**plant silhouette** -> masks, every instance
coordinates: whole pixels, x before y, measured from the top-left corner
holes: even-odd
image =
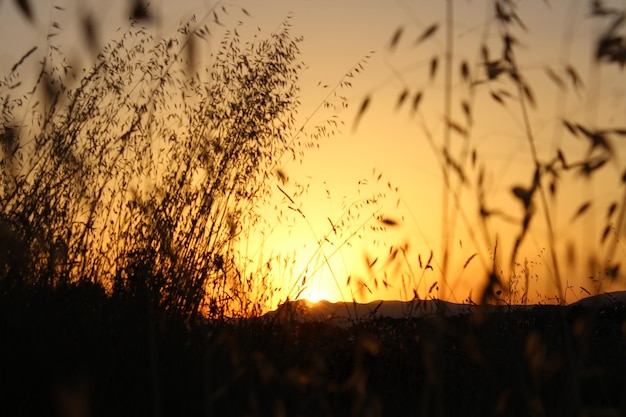
[[[2,168],[0,180],[0,231],[6,246],[0,255],[0,283],[7,289],[30,285],[51,287],[82,282],[94,283],[119,294],[129,293],[172,313],[194,316],[201,313],[214,318],[258,314],[271,292],[271,284],[258,277],[244,277],[234,259],[235,244],[255,221],[254,207],[270,195],[268,176],[278,159],[287,153],[298,153],[302,140],[293,140],[295,114],[298,106],[299,38],[291,36],[288,20],[269,38],[243,44],[236,30],[227,30],[210,62],[199,68],[196,61],[199,42],[211,42],[208,24],[191,19],[172,36],[156,40],[139,20],[133,20],[127,32],[102,48],[90,70],[77,77],[60,51],[52,45],[42,63],[36,85],[22,96],[12,95],[20,67],[33,51],[27,52],[2,83]]]

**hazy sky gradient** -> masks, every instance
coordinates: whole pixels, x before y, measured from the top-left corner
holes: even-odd
[[[291,14],[294,35],[303,35],[302,58],[308,67],[301,77],[302,99],[301,122],[314,113],[313,124],[333,115],[332,111],[313,112],[344,75],[364,59],[364,71],[350,80],[354,87],[335,91],[349,102],[349,108],[335,115],[346,123],[341,134],[320,140],[318,149],[308,150],[303,163],[284,161],[280,167],[291,177],[284,190],[295,195],[298,183],[309,188],[298,200],[309,224],[288,208],[287,200],[277,193],[276,205],[265,208],[267,221],[278,225],[271,235],[260,240],[265,256],[295,256],[294,274],[281,277],[283,287],[291,288],[304,272],[309,279],[305,295],[313,298],[350,299],[354,293],[365,299],[411,297],[415,288],[421,297],[438,295],[428,291],[436,281],[443,287],[437,266],[441,260],[441,232],[442,176],[432,149],[426,139],[424,125],[440,147],[443,130],[443,70],[445,1],[337,1],[273,0],[224,2],[230,15],[219,15],[227,29],[243,22],[238,30],[245,36],[260,28],[267,35]],[[571,158],[583,155],[586,149],[562,128],[563,117],[593,127],[626,127],[625,73],[615,67],[599,69],[590,64],[593,42],[604,25],[589,18],[588,1],[528,1],[521,2],[519,14],[529,30],[516,29],[520,65],[535,94],[537,106],[529,115],[540,155],[552,155],[558,146]],[[474,100],[471,145],[477,152],[479,162],[486,166],[486,194],[491,206],[519,219],[522,213],[510,190],[513,185],[530,185],[532,164],[518,106],[511,99],[505,108],[491,99],[486,86]],[[0,3],[3,71],[8,70],[18,56],[35,44],[43,45],[52,21],[61,21],[69,45],[66,51],[78,58],[88,53],[73,15],[92,12],[100,28],[101,42],[125,25],[123,0],[106,7],[103,2],[58,1],[65,11],[54,10],[43,2],[35,2],[35,24],[24,21],[11,0]],[[568,241],[575,242],[579,254],[595,252],[607,203],[619,197],[619,173],[625,168],[620,157],[605,168],[606,174],[594,182],[570,180],[554,207],[558,250],[563,253]],[[462,85],[458,66],[466,58],[475,77],[479,77],[480,44],[486,35],[493,58],[499,55],[497,32],[490,1],[454,1],[454,87],[452,119],[464,121],[459,101],[468,97],[468,89]],[[485,275],[478,258],[489,263],[492,249],[484,245],[477,222],[474,191],[464,191],[459,201],[471,226],[476,229],[480,246],[475,248],[461,218],[457,217],[446,297],[462,302],[472,291],[475,299]],[[555,289],[547,276],[546,232],[536,223],[526,241],[521,259],[527,257],[535,275],[529,294],[537,299],[553,297]],[[155,15],[162,16],[154,31],[166,35],[194,13],[202,17],[216,2],[155,0]],[[354,207],[360,217],[346,217],[346,206],[380,192],[386,193],[377,213],[402,221],[402,225],[383,233],[368,230],[377,222],[365,223],[374,206]],[[561,75],[566,64],[575,66],[587,88],[578,92],[571,88],[563,92],[545,75],[547,65]],[[570,300],[582,294],[580,287],[593,291],[585,267],[588,256],[579,255],[580,265],[564,272],[571,287]],[[408,104],[396,112],[394,107],[401,90],[424,93],[419,115],[411,117]],[[497,233],[503,254],[510,249],[514,230],[503,221],[494,221],[489,231],[492,242]],[[407,245],[406,260],[381,268],[391,247]],[[352,220],[344,235],[357,234],[343,247],[341,237],[331,233],[331,223]],[[371,104],[356,130],[352,129],[356,113],[364,98],[370,96]],[[441,25],[434,37],[416,46],[414,42],[433,22]],[[595,201],[588,215],[572,223],[572,216],[586,199]],[[431,57],[439,56],[439,71],[433,82],[428,78]],[[394,51],[389,50],[390,39],[399,26],[405,29]],[[432,249],[434,271],[419,269],[418,256],[425,263]],[[318,243],[327,233],[330,242],[320,244],[332,268],[325,267]],[[358,292],[353,284],[362,279],[373,292]],[[453,136],[453,151],[457,153],[463,143],[459,136]],[[481,254],[464,270],[464,262],[474,253]],[[625,145],[615,142],[616,153],[624,157]],[[348,276],[352,274],[353,294],[344,286]],[[220,29],[208,20],[216,38],[218,45]],[[370,270],[363,265],[379,257],[380,261]],[[624,1],[605,2],[609,6],[626,7]],[[251,19],[239,11],[242,6],[252,15]],[[389,287],[384,290],[385,271]]]

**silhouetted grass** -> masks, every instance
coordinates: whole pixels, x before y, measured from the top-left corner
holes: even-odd
[[[471,316],[396,319],[379,318],[356,323],[346,329],[329,322],[268,321],[263,319],[248,319],[239,323],[210,321],[193,323],[165,312],[147,314],[134,300],[108,297],[99,287],[85,284],[56,287],[55,291],[31,289],[26,300],[24,291],[1,295],[0,327],[4,342],[0,346],[0,387],[4,398],[2,412],[8,415],[82,415],[79,407],[86,407],[90,415],[256,415],[424,415],[475,416],[521,415],[619,415],[623,409],[626,363],[622,325],[626,318],[624,302],[601,305],[543,306],[485,316],[479,323]]]
[[[103,47],[92,68],[73,83],[67,74],[67,64],[50,44],[35,88],[23,98],[11,96],[13,73],[3,83],[3,161],[0,215],[2,242],[0,281],[5,290],[26,285],[53,287],[82,282],[97,283],[113,293],[128,293],[162,310],[195,316],[200,313],[214,318],[257,315],[269,304],[273,286],[261,276],[247,277],[235,262],[235,247],[255,221],[254,207],[268,198],[271,189],[267,176],[283,153],[296,153],[303,139],[292,141],[294,117],[298,103],[298,39],[291,37],[287,22],[267,39],[242,45],[236,31],[227,31],[204,75],[193,64],[193,46],[207,36],[207,24],[190,21],[171,38],[155,39],[137,21],[117,40]]]
[[[545,111],[545,103],[537,103],[532,83],[537,71],[536,65],[528,67],[519,58],[519,51],[532,46],[526,46],[529,29],[518,3],[505,1],[484,2],[488,12],[483,23],[475,27],[474,50],[469,48],[465,39],[462,51],[455,44],[467,35],[455,32],[456,4],[450,0],[441,6],[445,12],[444,22],[399,27],[392,36],[389,46],[390,53],[397,53],[400,44],[412,38],[409,51],[424,50],[424,44],[436,38],[439,45],[428,59],[420,58],[427,74],[416,81],[394,69],[394,81],[401,84],[394,110],[399,111],[409,107],[409,116],[417,126],[415,139],[427,142],[440,169],[442,184],[441,249],[419,254],[419,269],[405,257],[396,257],[398,248],[391,248],[388,262],[401,266],[403,294],[424,298],[440,297],[460,297],[451,291],[450,282],[471,263],[479,263],[484,277],[472,300],[472,294],[465,300],[479,303],[528,302],[530,267],[536,267],[522,250],[534,234],[542,244],[541,255],[548,257],[539,278],[553,295],[544,295],[544,300],[566,304],[568,296],[589,295],[623,282],[620,266],[623,257],[618,248],[623,227],[623,206],[624,168],[618,150],[626,132],[619,122],[603,121],[607,126],[595,126],[590,121],[574,121],[562,105],[551,120],[553,131],[532,125],[532,116]],[[525,141],[528,159],[526,182],[508,184],[512,204],[497,202],[489,181],[498,175],[492,166],[496,162],[483,156],[478,138],[479,122],[490,123],[488,119],[475,119],[480,106],[488,106],[493,118],[506,117],[517,130],[516,135]],[[589,2],[589,18],[598,24],[598,37],[587,40],[592,49],[590,83],[599,83],[600,71],[623,67],[625,47],[622,37],[625,11],[605,6],[600,2]],[[564,242],[562,226],[556,220],[564,217],[562,211],[572,184],[582,187],[601,183],[604,190],[613,187],[615,193],[606,201],[593,201],[592,197],[580,196],[573,207],[568,207],[571,226],[593,211],[607,213],[596,230],[584,229],[590,235]],[[580,101],[600,93],[592,86],[586,87],[572,61],[580,59],[571,52],[540,68],[545,78],[551,82],[561,103],[574,93]],[[460,252],[457,243],[461,238],[471,250],[462,268],[452,268],[451,259]],[[377,94],[372,93],[364,98],[354,121],[355,128],[364,117]],[[427,268],[436,272],[435,283],[426,294],[421,286]],[[443,98],[441,112],[427,113],[429,97]],[[586,275],[591,279],[576,289],[567,275],[577,270],[577,283]],[[578,143],[583,152],[564,147],[565,140]],[[511,238],[500,232],[504,226],[517,229]],[[594,242],[595,250],[580,244]],[[549,14],[550,7],[547,1],[544,6]],[[599,173],[610,174],[599,179]]]
[[[452,0],[448,2],[444,55],[428,59],[429,83],[444,69],[444,133],[441,141],[433,136],[425,120],[419,121],[440,165],[444,182],[443,235],[447,236],[458,220],[467,226],[478,251],[464,262],[482,262],[486,277],[479,302],[509,303],[509,310],[448,317],[441,316],[398,319],[361,319],[344,329],[329,322],[299,322],[289,311],[270,320],[259,316],[275,294],[265,270],[249,271],[237,261],[236,245],[256,220],[253,208],[269,197],[269,176],[280,156],[299,153],[323,128],[307,140],[293,124],[298,102],[298,39],[291,38],[288,22],[266,40],[242,44],[236,31],[227,31],[206,75],[196,72],[196,43],[211,35],[209,25],[192,20],[171,38],[153,40],[138,21],[99,54],[93,67],[73,85],[66,74],[70,69],[51,43],[34,89],[21,94],[17,71],[35,51],[27,52],[1,84],[2,160],[0,191],[0,390],[4,399],[0,415],[106,416],[135,415],[170,416],[243,415],[255,416],[499,415],[622,415],[626,409],[625,306],[621,300],[602,305],[543,305],[521,311],[512,307],[516,300],[527,301],[529,270],[517,252],[538,218],[547,225],[551,266],[560,304],[565,302],[567,289],[556,253],[550,196],[557,193],[560,179],[573,171],[589,179],[617,158],[610,140],[625,133],[622,129],[592,127],[566,119],[562,129],[588,142],[588,153],[578,160],[557,149],[547,158],[537,154],[527,111],[534,97],[516,57],[515,25],[523,25],[514,2],[496,1],[492,3],[499,48],[497,53],[480,44],[476,62],[454,61]],[[510,184],[511,196],[521,204],[518,216],[491,206],[484,188],[485,169],[471,141],[473,96],[482,94],[519,112],[534,165],[527,184]],[[426,271],[438,269],[444,281],[432,284],[425,298],[435,298],[445,283],[453,237],[444,238],[441,253],[419,254],[419,267],[402,276],[404,293],[420,298],[419,287]],[[598,65],[623,64],[624,45],[618,33],[624,15],[593,2],[595,13],[608,19],[594,56]],[[616,255],[626,204],[617,197],[607,210],[607,224],[600,235],[607,279],[621,278]],[[357,201],[338,219],[329,219],[329,232],[311,230],[320,240],[336,237],[340,249],[366,224],[346,225],[363,206]],[[499,267],[498,242],[491,231],[493,218],[513,219],[517,229],[506,276]],[[428,94],[406,88],[399,94],[398,107],[409,104],[417,118]],[[471,98],[460,102],[464,123],[452,110],[452,91],[456,62],[460,83]],[[556,84],[580,88],[580,81],[573,67],[547,73]],[[394,247],[378,265],[409,264],[407,247]],[[473,222],[460,197],[466,193],[476,197],[478,222]],[[438,35],[437,23],[419,30],[418,46]],[[347,279],[352,298],[370,282]],[[373,272],[379,258],[366,260],[376,286],[389,284]],[[381,215],[374,219],[381,228],[399,226],[396,220]],[[309,222],[292,195],[281,189],[296,213]],[[147,20],[150,14],[136,1],[132,16]],[[573,211],[575,219],[585,214],[593,202],[584,202]],[[372,99],[367,97],[358,111],[357,122],[365,116]],[[16,1],[27,17],[33,18],[28,1]],[[391,50],[401,41],[401,30],[392,36]],[[217,23],[221,14],[212,10],[209,16]],[[293,295],[305,283],[297,279]]]

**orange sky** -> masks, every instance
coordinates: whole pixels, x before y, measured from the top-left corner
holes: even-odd
[[[230,14],[222,19],[227,27],[243,20],[242,33],[260,28],[268,34],[291,12],[294,35],[303,35],[302,58],[309,68],[301,76],[302,106],[299,112],[303,122],[312,113],[346,72],[370,55],[364,72],[352,79],[353,88],[335,90],[346,97],[350,107],[335,115],[346,124],[341,134],[319,140],[319,149],[308,150],[302,164],[286,161],[280,164],[291,180],[283,189],[294,198],[299,184],[308,186],[308,191],[295,199],[307,219],[290,209],[287,199],[277,191],[274,204],[262,209],[272,232],[249,243],[252,254],[259,245],[265,258],[287,258],[289,267],[274,267],[276,283],[288,292],[308,277],[302,297],[357,300],[412,298],[414,288],[420,297],[441,296],[461,302],[471,294],[477,300],[485,275],[481,262],[491,265],[493,247],[486,244],[476,213],[476,190],[466,189],[460,198],[461,216],[456,216],[456,229],[449,223],[451,258],[445,285],[441,277],[442,176],[433,151],[426,138],[425,126],[439,148],[443,142],[443,67],[445,2],[413,1],[229,1]],[[565,118],[593,127],[626,127],[625,73],[613,67],[599,69],[589,64],[593,41],[603,24],[588,18],[588,2],[524,2],[519,12],[529,32],[518,29],[520,65],[534,92],[538,106],[529,115],[539,154],[547,158],[559,146],[570,159],[584,155],[586,143],[567,134],[560,121]],[[614,142],[617,156],[592,183],[575,177],[563,182],[554,213],[556,243],[568,301],[594,291],[587,265],[589,254],[607,252],[598,244],[608,203],[622,198],[619,185],[626,146]],[[530,185],[532,162],[519,108],[511,99],[505,108],[494,102],[487,86],[478,90],[473,107],[473,126],[468,142],[477,152],[479,162],[484,164],[486,196],[490,205],[519,220],[523,214],[511,191],[511,187]],[[486,1],[454,1],[454,67],[452,119],[464,121],[459,103],[469,95],[457,69],[464,58],[478,75],[481,37],[497,38],[497,27],[487,17]],[[545,301],[558,294],[550,270],[548,236],[538,215],[518,259],[531,267],[528,295],[532,301]],[[17,49],[1,51],[4,64],[14,62],[8,58],[45,38],[51,14],[41,1],[36,7],[37,31],[17,17],[12,1],[0,4],[3,24],[0,35]],[[214,2],[188,0],[184,2],[162,0],[152,2],[163,18],[157,30],[164,34],[175,30],[179,21],[194,12],[201,16]],[[564,66],[571,63],[578,69],[586,89],[560,91],[545,74],[546,65],[562,75]],[[491,222],[488,237],[492,245],[497,233],[503,270],[506,266],[515,231],[503,221]],[[121,23],[118,6],[108,8],[95,1],[91,5],[102,22],[102,38],[113,32]],[[411,117],[408,106],[394,112],[396,100],[404,88],[425,93],[419,115]],[[366,95],[373,99],[357,130],[352,129],[357,110]],[[382,232],[369,229],[382,224],[370,218],[381,214],[401,223]],[[413,41],[434,22],[441,26],[432,38],[416,46]],[[576,246],[578,263],[568,268],[563,254],[570,241]],[[432,82],[428,75],[431,57],[440,56],[439,72]],[[572,223],[577,208],[587,200],[594,201],[586,215]],[[405,29],[394,52],[387,47],[398,26]],[[384,264],[389,252],[400,247],[405,248],[406,260],[399,254],[392,263]],[[377,205],[365,204],[366,198],[381,193],[387,194]],[[312,124],[334,115],[330,110],[315,113]],[[465,139],[452,136],[452,151],[458,153]],[[488,42],[494,57],[500,49],[496,41]],[[423,268],[433,250],[432,270]],[[236,7],[245,7],[253,19],[246,18]],[[617,253],[622,259],[626,249],[619,242]],[[66,1],[62,6],[75,9],[76,2]],[[331,232],[342,220],[347,223],[337,232]],[[464,269],[465,261],[474,253],[479,253]],[[476,247],[466,225],[477,235]],[[623,1],[607,2],[624,8]],[[512,89],[504,83],[491,87]],[[475,182],[476,170],[467,175]],[[352,287],[345,287],[349,275]],[[369,287],[357,287],[360,280]]]

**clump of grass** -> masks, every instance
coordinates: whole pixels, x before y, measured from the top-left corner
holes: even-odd
[[[85,282],[97,283],[112,292],[141,298],[150,305],[177,314],[218,318],[259,314],[271,293],[272,284],[262,276],[243,276],[235,260],[236,243],[243,239],[249,226],[257,222],[254,208],[270,197],[268,176],[278,159],[286,154],[296,154],[308,137],[295,138],[294,120],[298,105],[299,37],[292,37],[288,20],[266,39],[243,43],[236,30],[227,30],[206,68],[194,66],[201,42],[212,42],[208,23],[193,18],[170,37],[156,38],[136,19],[122,36],[103,47],[91,68],[72,82],[72,70],[57,45],[49,44],[34,87],[20,96],[17,68],[29,60],[30,50],[0,84],[2,95],[0,197],[0,284],[5,292],[27,286],[55,286]],[[208,15],[217,18],[217,11]]]

